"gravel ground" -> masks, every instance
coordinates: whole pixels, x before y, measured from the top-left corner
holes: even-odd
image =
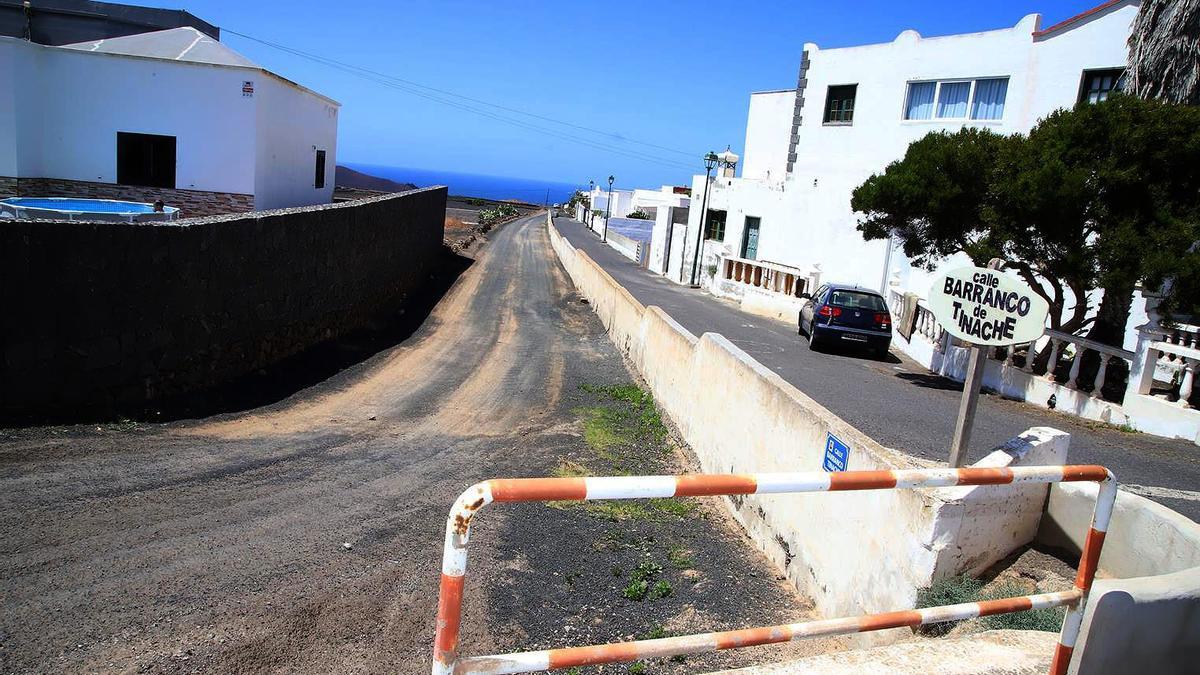
[[[550,250],[540,215],[503,226],[475,254],[477,259],[412,337],[277,403],[250,411],[161,424],[130,423],[0,430],[0,672],[95,671],[150,672],[428,672],[443,526],[450,503],[470,483],[494,476],[540,476],[556,472],[674,470],[688,465],[688,453],[659,430],[645,433],[607,386],[634,382],[589,306],[580,303]],[[642,513],[543,505],[493,506],[476,521],[465,601],[463,652],[475,654],[806,619],[810,606],[786,586],[713,500],[648,505]],[[790,657],[841,647],[834,641],[761,648],[647,665],[645,672],[693,672]],[[667,581],[671,592],[662,598],[627,599],[623,592],[645,562],[649,582]]]

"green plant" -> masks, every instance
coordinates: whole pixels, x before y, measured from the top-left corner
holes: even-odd
[[[930,587],[918,590],[916,605],[916,609],[976,601],[983,586],[982,582],[968,575],[960,575],[935,580]],[[921,629],[925,634],[937,636],[944,635],[961,622],[954,621],[927,625]]]
[[[646,596],[649,590],[649,583],[645,580],[631,579],[627,586],[623,589],[622,594],[626,599],[637,601],[642,601]]]
[[[654,600],[670,596],[674,590],[671,585],[666,579],[657,580],[650,589],[648,595],[649,599]]]
[[[1060,607],[1039,609],[982,617],[981,622],[984,628],[990,630],[1006,629],[1057,632],[1061,629],[1066,609]],[[1003,582],[981,594],[979,600],[994,600],[1014,597],[1028,594],[1030,590],[1017,583],[1011,582]]]
[[[627,672],[634,675],[640,675],[644,673],[646,669],[646,666],[644,662],[638,661],[640,662],[635,662],[629,665],[627,669]]]
[[[652,561],[642,561],[630,574],[630,581],[621,594],[629,600],[641,601],[649,595],[652,600],[666,595],[653,595],[652,590],[659,588],[657,582],[652,589],[651,583],[662,571],[662,567]],[[670,595],[670,585],[667,583],[666,594]]]
[[[626,215],[626,218],[633,219],[638,219],[647,220],[651,219],[650,215],[646,212],[640,209],[638,209]]]

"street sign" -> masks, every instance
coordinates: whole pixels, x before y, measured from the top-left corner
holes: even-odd
[[[831,433],[827,433],[827,438],[822,468],[828,472],[845,471],[848,465],[849,447],[843,442]]]
[[[929,293],[929,308],[945,330],[962,340],[980,346],[1004,346],[1028,342],[1038,339],[1043,333],[1049,304],[1026,284],[997,270],[974,267],[964,267],[947,272],[936,279]]]
[[[949,454],[950,467],[960,467],[964,464],[987,360],[984,347],[1006,346],[1035,341],[1043,335],[1049,304],[1027,285],[999,271],[1004,261],[993,258],[988,268],[964,267],[947,272],[936,279],[929,293],[929,310],[948,333],[971,345],[970,355],[959,412]]]

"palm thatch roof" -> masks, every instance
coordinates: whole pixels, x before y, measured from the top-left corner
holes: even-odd
[[[1143,0],[1133,26],[1129,41],[1130,59],[1128,90],[1139,97],[1161,99],[1177,103],[1200,105],[1200,0]]]

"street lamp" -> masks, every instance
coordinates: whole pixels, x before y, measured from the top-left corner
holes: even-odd
[[[587,220],[588,228],[594,231],[593,225],[594,221],[593,206],[593,193],[595,188],[595,184],[594,180],[589,180],[589,187],[587,211]]]
[[[612,187],[615,179],[613,175],[608,176],[608,198],[606,204],[606,209],[604,223],[604,227],[602,233],[602,241],[606,242],[607,225],[611,209],[612,195]]]
[[[697,277],[698,262],[703,244],[707,205],[707,200],[709,185],[711,178],[711,173],[720,161],[718,156],[711,151],[704,156],[704,163],[706,170],[706,178],[702,200],[702,206],[699,218],[700,221],[696,247],[694,253],[693,265],[690,285],[698,288]]]

